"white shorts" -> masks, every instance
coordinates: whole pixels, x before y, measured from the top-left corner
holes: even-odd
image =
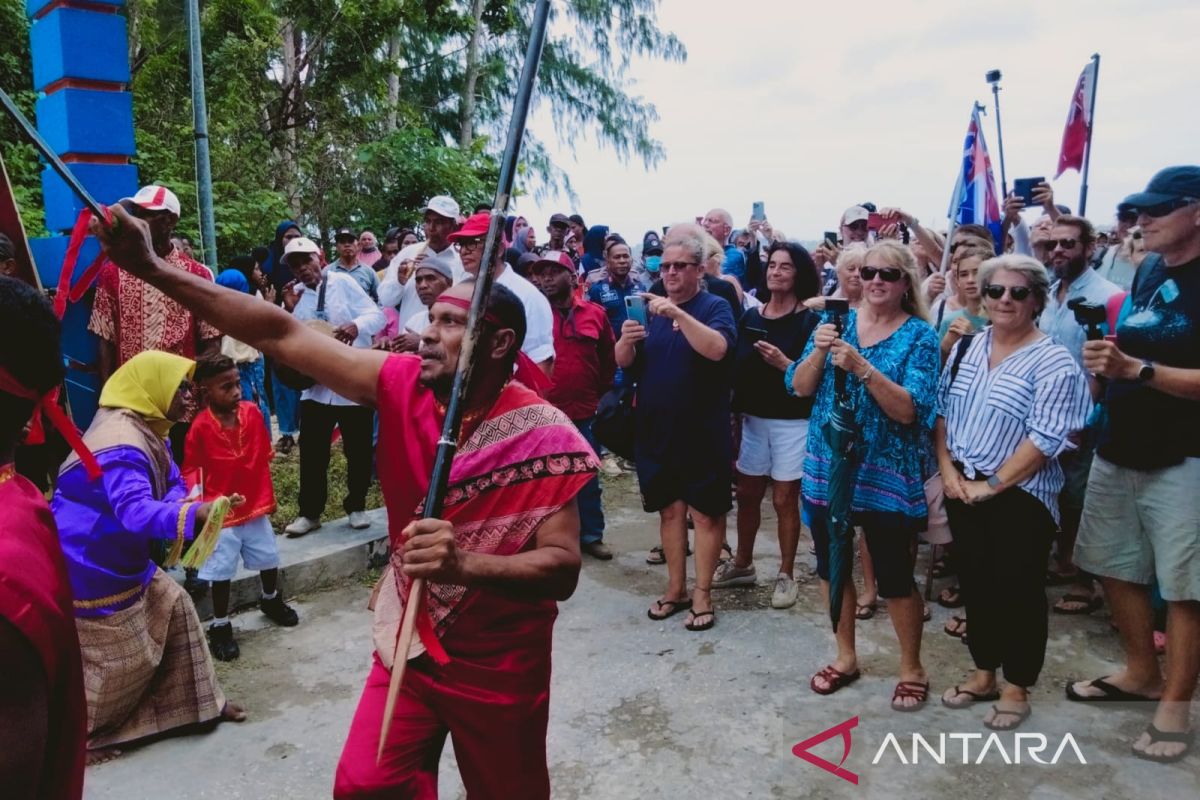
[[[198,571],[198,579],[208,581],[230,581],[237,574],[239,555],[247,570],[259,571],[277,568],[280,564],[275,535],[269,516],[261,516],[242,524],[222,529],[215,551]]]
[[[799,481],[802,477],[809,423],[809,419],[769,419],[743,414],[742,437],[736,468],[741,474],[749,476],[767,476],[776,481]]]

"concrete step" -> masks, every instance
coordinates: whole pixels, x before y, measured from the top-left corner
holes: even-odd
[[[276,540],[280,553],[281,586],[285,599],[314,590],[386,562],[388,555],[387,514],[384,508],[367,511],[372,526],[363,530],[351,529],[345,517],[323,524],[321,528],[300,538],[277,535]],[[256,605],[262,595],[258,572],[247,570],[242,566],[231,584],[231,611]],[[207,594],[196,606],[202,620],[212,617],[211,594]],[[184,580],[184,570],[178,567],[168,572],[181,584]]]

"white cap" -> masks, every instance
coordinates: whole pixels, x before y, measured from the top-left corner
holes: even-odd
[[[147,211],[169,211],[179,218],[181,208],[177,196],[170,190],[163,186],[151,184],[140,188],[133,197],[124,198],[122,202],[127,201],[132,203]]]
[[[857,221],[865,221],[869,219],[870,213],[864,206],[856,205],[849,208],[843,213],[842,224],[847,225]]]
[[[457,202],[452,198],[448,196],[435,196],[430,198],[421,211],[432,211],[439,215],[450,219],[457,220],[460,214],[460,208]]]
[[[283,260],[286,262],[289,256],[296,253],[311,254],[316,254],[320,252],[319,246],[309,238],[303,236],[292,239],[286,243],[283,253]]]

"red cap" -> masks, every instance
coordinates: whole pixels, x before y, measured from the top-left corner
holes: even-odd
[[[561,267],[573,273],[577,271],[575,264],[568,254],[562,251],[547,251],[538,258],[531,266],[531,270],[536,271],[543,265],[553,265]]]
[[[456,241],[462,239],[478,238],[486,236],[490,223],[491,214],[485,211],[474,214],[467,219],[458,231],[450,234],[447,238],[450,241]]]

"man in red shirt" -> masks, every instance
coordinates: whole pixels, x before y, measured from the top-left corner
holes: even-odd
[[[615,339],[604,308],[579,297],[575,291],[577,269],[569,255],[562,251],[547,251],[530,267],[533,281],[547,298],[554,312],[554,336],[555,358],[551,387],[545,397],[570,418],[594,450],[599,450],[592,433],[592,424],[600,398],[612,386],[616,367],[614,353]],[[598,559],[609,560],[614,556],[611,549],[603,540],[604,524],[599,477],[594,475],[578,494],[582,551]]]

